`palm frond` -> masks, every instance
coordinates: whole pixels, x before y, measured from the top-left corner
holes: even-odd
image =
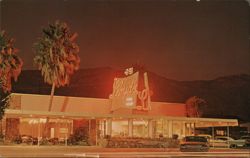
[[[63,86],[69,83],[70,76],[79,68],[80,63],[80,59],[78,55],[79,49],[77,44],[75,40],[77,36],[77,33],[71,34],[69,28],[67,24],[59,21],[57,21],[53,24],[49,24],[49,26],[43,29],[43,36],[34,44],[35,50],[35,55],[34,62],[36,66],[37,64],[39,71],[40,69],[45,82],[49,84],[55,83],[57,87]]]
[[[17,56],[18,48],[17,50],[14,46],[14,39],[7,36],[5,32],[1,32],[0,35],[0,76],[1,74],[0,79],[2,81],[1,88],[2,88],[4,92],[10,92],[11,90],[11,82],[12,78],[16,81],[21,72],[21,70],[23,63],[21,58]]]

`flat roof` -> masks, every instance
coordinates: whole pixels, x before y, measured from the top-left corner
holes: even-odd
[[[162,119],[172,121],[178,121],[191,122],[196,124],[196,127],[204,127],[225,126],[238,126],[238,120],[236,119],[231,119],[211,118],[199,118],[183,117],[163,116],[151,116],[135,114],[131,115],[123,114],[89,114],[86,112],[57,112],[36,111],[30,110],[22,110],[6,109],[5,113],[7,117],[20,117],[41,118],[47,118],[45,117],[57,118],[80,119],[84,118],[91,119],[96,119],[100,118],[101,119],[106,118],[110,118],[131,119],[157,119],[155,120]]]

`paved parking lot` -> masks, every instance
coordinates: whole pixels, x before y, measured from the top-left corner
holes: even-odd
[[[0,146],[0,155],[5,158],[16,157],[21,157],[25,158],[32,157],[85,157],[131,157],[135,156],[144,157],[144,156],[151,157],[148,155],[158,155],[155,157],[168,157],[168,155],[173,157],[174,155],[183,157],[184,155],[188,155],[190,158],[190,153],[181,153],[178,148],[165,148],[167,149],[161,148],[104,148],[93,146],[37,146]],[[234,155],[240,157],[239,154],[244,157],[250,158],[250,149],[230,149],[222,148],[220,149],[212,149],[206,154],[210,153],[210,155],[227,154],[227,158]],[[196,157],[199,157],[198,152],[196,152]],[[199,153],[204,156],[205,153]],[[249,157],[248,156],[249,153]]]

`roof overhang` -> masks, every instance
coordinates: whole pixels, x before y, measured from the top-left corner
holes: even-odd
[[[9,117],[7,118],[14,117],[25,117],[40,118],[44,118],[48,117],[53,118],[59,118],[78,119],[82,118],[93,119],[111,118],[126,119],[140,119],[157,120],[161,119],[165,120],[176,121],[182,121],[186,123],[195,123],[195,127],[201,127],[232,126],[238,126],[238,120],[236,119],[230,119],[210,118],[199,118],[179,117],[159,116],[154,116],[150,115],[150,116],[145,115],[133,114],[129,115],[121,114],[90,114],[82,112],[77,113],[61,112],[53,112],[42,111],[20,110],[6,109],[5,113],[5,117]]]

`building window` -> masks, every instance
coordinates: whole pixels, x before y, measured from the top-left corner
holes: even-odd
[[[69,136],[72,132],[72,125],[73,121],[68,119],[49,119],[49,122],[48,127],[50,128],[46,128],[46,119],[44,118],[20,118],[20,123],[19,134],[22,135],[26,135],[34,137],[38,137],[57,138],[62,138],[69,137]],[[46,132],[44,131],[49,130]]]
[[[164,123],[162,119],[160,120],[155,121],[155,129],[154,127],[155,133],[154,132],[155,136],[153,137],[157,138],[165,136],[163,135],[164,131],[164,127],[163,124],[164,126],[163,122]]]
[[[112,120],[112,137],[128,137],[128,120],[122,119],[116,119]]]
[[[148,137],[148,129],[149,131],[148,126],[148,120],[133,120],[133,137]]]

